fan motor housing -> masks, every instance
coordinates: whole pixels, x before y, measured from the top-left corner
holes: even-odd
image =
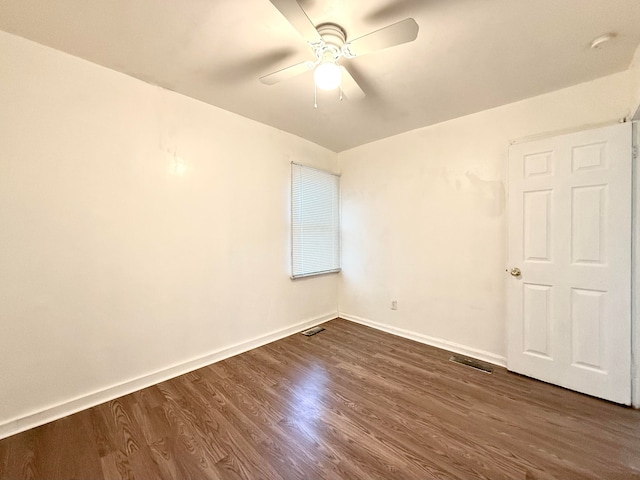
[[[317,26],[316,29],[324,41],[327,46],[331,46],[335,47],[339,52],[346,41],[346,33],[344,29],[337,24],[329,23],[324,23]]]

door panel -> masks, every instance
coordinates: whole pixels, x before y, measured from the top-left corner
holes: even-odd
[[[606,233],[605,217],[607,210],[605,203],[608,196],[607,185],[596,185],[594,186],[577,187],[572,189],[572,230],[571,234],[572,244],[572,260],[574,264],[606,265],[604,248],[606,247],[605,237]]]
[[[524,258],[528,261],[550,262],[551,242],[551,218],[550,211],[552,194],[552,190],[540,190],[534,191],[524,192]]]
[[[524,344],[524,352],[527,354],[551,359],[551,325],[552,301],[551,297],[552,291],[552,287],[548,285],[538,285],[523,283]]]
[[[507,283],[508,349],[508,366],[510,370],[585,393],[629,405],[631,380],[630,364],[631,238],[631,124],[622,124],[512,146],[509,155],[509,270],[518,266],[521,276],[510,276]]]
[[[603,351],[606,305],[605,306],[607,292],[572,288],[571,293],[571,322],[572,342],[572,365],[579,367],[586,367],[603,371]]]

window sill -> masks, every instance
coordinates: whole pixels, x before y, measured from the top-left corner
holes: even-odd
[[[290,276],[290,280],[295,280],[313,277],[333,274],[342,272],[340,267],[339,269],[317,272],[310,273],[298,275],[294,275]]]

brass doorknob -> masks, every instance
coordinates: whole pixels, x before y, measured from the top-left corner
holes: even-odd
[[[511,269],[510,274],[515,277],[521,276],[521,271],[519,268],[515,267]]]

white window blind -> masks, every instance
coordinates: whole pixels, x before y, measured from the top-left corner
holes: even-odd
[[[340,242],[339,219],[340,198],[339,185],[339,176],[323,171],[292,163],[292,278],[340,271]]]

